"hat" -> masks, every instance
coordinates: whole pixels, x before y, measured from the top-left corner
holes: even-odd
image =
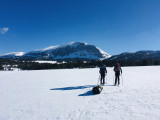
[[[117,63],[116,66],[119,66],[119,63]]]

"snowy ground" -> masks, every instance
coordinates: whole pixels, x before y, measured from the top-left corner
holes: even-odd
[[[98,69],[75,69],[53,70],[29,71],[14,71],[10,72],[2,71],[0,73],[0,120],[98,120],[96,119],[103,120],[160,120],[160,76],[159,72],[160,70],[160,66],[152,66],[148,67],[123,67],[123,86],[117,87],[113,86],[113,81],[114,77],[113,68],[107,68],[108,72],[107,79],[107,83],[104,88],[101,94],[97,95],[92,94],[91,90],[97,83],[99,75]]]

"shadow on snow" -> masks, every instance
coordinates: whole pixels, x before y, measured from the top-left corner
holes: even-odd
[[[73,90],[82,89],[94,87],[97,85],[86,85],[84,86],[79,86],[69,87],[57,88],[53,88],[49,90]],[[96,95],[92,93],[92,90],[91,90],[89,91],[88,91],[82,94],[77,95],[79,96],[89,96]],[[106,86],[116,86],[114,85],[103,85]]]
[[[96,85],[86,85],[84,86],[79,86],[69,87],[57,88],[53,88],[49,90],[70,90],[83,89],[93,87]]]
[[[98,94],[93,94],[92,90],[88,91],[82,94],[77,95],[79,96],[89,96],[96,95]],[[116,86],[114,85],[102,85],[105,86]],[[93,85],[92,87],[94,87]]]
[[[89,91],[88,91],[82,94],[77,95],[79,96],[89,96],[96,95],[92,93],[92,90],[91,90]]]

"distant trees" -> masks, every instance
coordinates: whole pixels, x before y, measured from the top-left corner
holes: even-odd
[[[2,63],[0,59],[0,70],[3,70]]]
[[[3,70],[3,68],[1,64],[0,65],[0,70]]]
[[[6,69],[5,67],[5,70],[11,70],[11,68],[15,68],[16,67],[22,70],[34,70],[51,69],[64,69],[81,68],[93,68],[101,66],[101,64],[105,64],[108,67],[112,67],[118,62],[119,62],[121,66],[141,66],[156,65],[160,65],[160,60],[151,60],[145,59],[137,61],[133,61],[123,60],[119,61],[109,60],[93,60],[85,62],[83,61],[78,60],[76,61],[69,61],[66,63],[59,63],[55,64],[45,63],[40,63],[29,61],[16,60],[10,59],[2,59],[1,57],[0,62],[0,70],[2,70],[4,69],[3,66],[10,66]]]

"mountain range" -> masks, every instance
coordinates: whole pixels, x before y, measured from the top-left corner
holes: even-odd
[[[31,51],[27,53],[21,52],[14,52],[3,55],[0,56],[0,58],[8,58],[15,59],[32,60],[66,60],[93,60],[102,59],[106,59],[112,56],[103,51],[99,48],[93,45],[88,44],[83,42],[70,42],[72,43],[62,45],[52,46],[42,49]]]
[[[146,59],[149,60],[160,60],[160,51],[156,51],[146,50],[147,51],[144,50],[142,51],[132,52],[128,52],[122,53],[118,55],[115,55],[107,59],[109,60],[113,60],[118,61],[122,60],[135,61]]]
[[[66,44],[62,45],[52,46],[42,49],[31,51],[26,53],[22,52],[14,52],[3,55],[0,55],[0,58],[18,59],[27,60],[52,60],[57,61],[61,60],[65,61],[70,60],[101,60],[105,59],[118,61],[121,60],[136,60],[136,61],[145,59],[160,60],[160,51],[152,51],[150,50],[134,52],[127,52],[112,56],[102,50],[94,45],[92,45],[82,42],[73,42]]]

